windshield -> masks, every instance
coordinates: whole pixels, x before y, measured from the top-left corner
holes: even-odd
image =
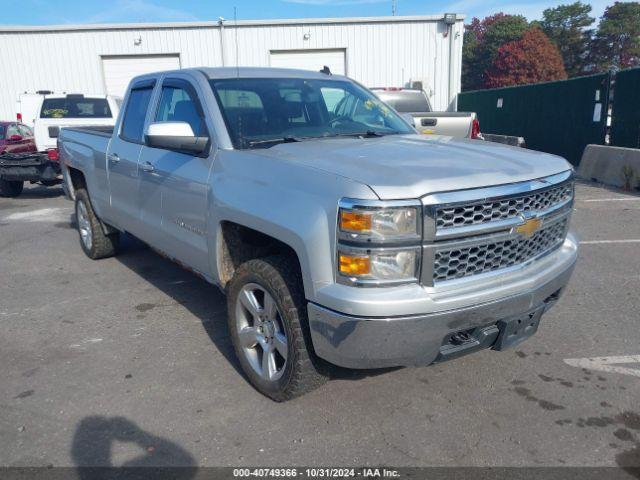
[[[217,99],[235,148],[241,149],[254,148],[266,148],[280,142],[355,135],[372,136],[413,133],[403,120],[369,91],[350,81],[288,78],[236,78],[211,80],[211,86]]]
[[[429,103],[425,95],[422,91],[414,90],[403,90],[401,91],[376,91],[376,93],[380,99],[384,101],[398,112],[403,113],[430,112],[431,110]]]
[[[0,126],[0,140],[4,140],[5,138],[5,127],[1,125]]]
[[[41,118],[111,118],[112,116],[107,100],[102,98],[66,97],[64,98],[50,98],[43,101],[41,112]]]

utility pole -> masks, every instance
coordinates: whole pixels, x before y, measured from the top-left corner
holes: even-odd
[[[395,16],[396,14],[396,0],[392,0],[391,10],[392,16]]]

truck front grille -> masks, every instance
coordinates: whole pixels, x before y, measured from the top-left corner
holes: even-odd
[[[435,212],[436,226],[437,230],[481,224],[495,221],[516,218],[519,214],[534,211],[544,211],[566,202],[573,197],[573,183],[567,183],[543,191],[533,192],[508,198],[489,201],[481,201],[459,205],[437,207]]]
[[[480,281],[484,274],[500,274],[503,270],[512,272],[519,267],[524,267],[561,246],[567,236],[574,197],[574,182],[572,170],[549,176],[522,182],[465,190],[434,193],[423,197],[424,212],[423,221],[423,253],[421,275],[421,283],[426,286],[445,286],[454,281]]]
[[[486,241],[463,247],[447,243],[441,248],[436,249],[433,274],[433,283],[450,280],[458,279],[527,263],[535,258],[553,250],[562,244],[566,235],[569,220],[567,216],[544,226],[530,238],[520,236],[498,241]]]

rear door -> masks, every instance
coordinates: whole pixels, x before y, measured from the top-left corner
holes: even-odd
[[[155,84],[155,79],[137,81],[132,87],[125,101],[124,113],[117,132],[115,130],[107,152],[106,167],[108,174],[110,215],[115,224],[134,234],[142,237],[139,219],[140,213],[140,207],[138,198],[139,178],[138,163],[143,144],[143,134]]]
[[[206,238],[208,203],[208,180],[213,158],[209,153],[209,148],[201,155],[144,146],[142,152],[140,162],[140,181],[139,200],[141,207],[141,217],[143,226],[150,234],[161,230],[162,234],[155,237],[160,244],[156,246],[171,256],[202,273],[208,272],[208,251]],[[212,133],[206,123],[202,100],[203,96],[197,85],[178,75],[163,79],[159,96],[159,100],[152,122],[180,121],[188,122],[196,136],[206,136],[212,139]]]

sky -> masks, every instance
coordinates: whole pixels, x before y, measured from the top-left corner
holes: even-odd
[[[250,19],[312,18],[323,17],[384,16],[392,13],[392,0],[175,0],[112,0],[108,1],[86,0],[22,0],[18,2],[0,0],[3,13],[0,19],[0,25],[34,25],[137,22],[215,21],[221,16],[229,20],[234,19],[234,6],[239,20]],[[539,19],[544,9],[563,3],[570,3],[575,0],[395,0],[397,15],[424,15],[451,12],[465,14],[468,22],[474,16],[481,18],[500,11],[513,14],[522,14],[530,20]],[[593,0],[588,2],[593,6],[592,16],[599,18],[607,5],[613,4],[614,0]]]

